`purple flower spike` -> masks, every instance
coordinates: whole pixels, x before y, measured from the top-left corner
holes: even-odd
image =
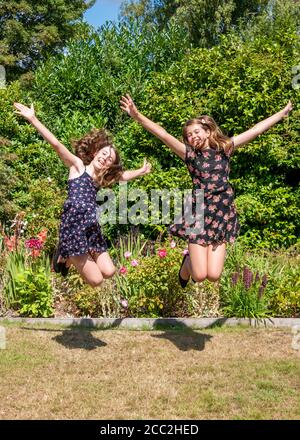
[[[253,280],[253,274],[252,272],[249,268],[245,266],[243,270],[243,279],[244,285],[247,290],[251,287]]]
[[[267,274],[264,274],[262,278],[262,286],[265,288],[267,284],[268,280]]]
[[[231,278],[231,282],[234,287],[237,283],[239,278],[239,272],[233,272]]]

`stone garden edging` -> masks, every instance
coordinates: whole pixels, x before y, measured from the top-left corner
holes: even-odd
[[[36,318],[14,317],[1,317],[0,322],[35,324],[41,324],[67,326],[75,326],[93,328],[120,328],[142,330],[149,330],[158,329],[162,327],[178,329],[190,328],[195,329],[240,325],[244,326],[273,328],[284,327],[290,328],[298,326],[300,331],[300,318],[270,318],[264,319],[242,318],[228,318],[224,317],[206,318],[90,318],[86,317],[82,318]]]

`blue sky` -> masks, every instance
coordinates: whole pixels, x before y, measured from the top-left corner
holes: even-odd
[[[90,24],[97,28],[103,24],[108,20],[113,20],[117,21],[119,12],[120,6],[123,0],[97,0],[94,6],[87,11],[84,16],[85,20]]]

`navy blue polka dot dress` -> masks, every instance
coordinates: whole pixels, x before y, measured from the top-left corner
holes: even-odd
[[[62,213],[59,237],[59,253],[63,258],[67,258],[71,256],[78,256],[90,253],[102,253],[107,251],[107,244],[102,234],[100,225],[97,219],[97,208],[96,197],[98,189],[93,179],[85,170],[83,174],[76,178],[68,180],[68,197],[64,204]]]

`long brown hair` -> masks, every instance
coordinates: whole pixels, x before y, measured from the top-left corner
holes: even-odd
[[[83,161],[84,165],[90,164],[94,158],[95,154],[105,147],[110,147],[115,153],[116,159],[114,163],[107,168],[101,169],[96,175],[95,181],[99,186],[106,187],[110,186],[119,181],[121,176],[124,171],[121,161],[119,153],[113,145],[112,138],[105,129],[96,129],[94,128],[80,139],[72,142],[76,155]]]
[[[230,138],[224,134],[222,132],[212,117],[205,115],[186,121],[183,127],[183,138],[184,142],[188,144],[187,135],[187,129],[190,125],[194,124],[198,124],[202,126],[206,130],[210,130],[209,142],[209,146],[218,150],[223,149],[226,154],[232,147],[232,142]]]

